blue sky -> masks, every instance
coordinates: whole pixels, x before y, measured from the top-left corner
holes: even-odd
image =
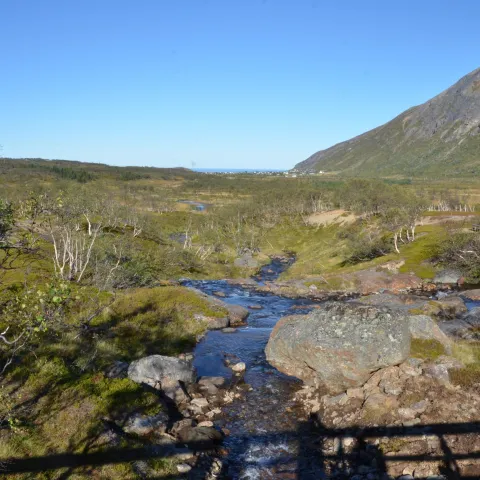
[[[0,140],[4,156],[72,159],[122,165],[184,166],[238,168],[290,168],[316,151],[382,124],[407,108],[425,101],[480,65],[480,0],[405,0],[401,1],[345,0],[74,0],[0,0]]]

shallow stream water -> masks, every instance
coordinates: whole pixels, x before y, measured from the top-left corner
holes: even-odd
[[[210,295],[220,291],[226,296],[221,299],[228,303],[240,305],[249,309],[248,325],[237,329],[233,334],[220,331],[212,331],[196,346],[194,363],[199,375],[232,377],[232,372],[224,363],[225,355],[235,357],[247,364],[243,381],[251,387],[245,396],[223,407],[223,418],[220,422],[230,433],[223,444],[230,451],[226,461],[228,466],[223,473],[224,478],[241,479],[295,478],[299,467],[299,443],[305,420],[302,413],[293,400],[294,393],[301,385],[300,381],[282,374],[267,363],[264,352],[271,330],[281,317],[293,314],[306,313],[314,307],[314,302],[302,299],[292,299],[266,294],[259,294],[251,289],[221,281],[187,281],[185,285],[194,287]],[[264,267],[254,278],[259,283],[275,280],[278,276],[291,262],[275,258],[270,265]]]

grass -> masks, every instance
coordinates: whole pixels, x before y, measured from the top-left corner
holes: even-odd
[[[353,265],[344,265],[344,260],[349,257],[349,251],[346,242],[338,238],[337,234],[340,228],[337,224],[326,227],[315,227],[298,224],[283,224],[275,227],[267,234],[263,247],[263,251],[269,253],[277,253],[281,251],[291,251],[297,255],[297,261],[279,278],[284,280],[301,278],[307,280],[306,285],[313,284],[320,288],[334,290],[348,288],[354,288],[356,280],[353,274],[358,271],[379,267],[387,262],[402,260],[406,263],[399,268],[400,273],[412,273],[423,279],[432,279],[435,274],[435,267],[428,261],[431,257],[433,248],[444,238],[445,233],[441,225],[426,225],[417,228],[417,237],[414,242],[406,244],[400,246],[400,254],[392,253],[364,262]]]
[[[445,354],[445,349],[443,345],[439,342],[435,340],[425,339],[411,339],[411,346],[410,355],[415,358],[418,358],[426,360],[434,360],[441,356]]]
[[[453,355],[462,362],[466,366],[461,369],[450,370],[450,375],[452,383],[466,387],[474,386],[475,385],[480,386],[480,342],[459,342],[454,343],[453,350]]]
[[[123,293],[102,317],[97,319],[93,324],[101,329],[107,329],[113,340],[102,346],[106,356],[112,358],[131,360],[145,355],[156,354],[174,355],[191,349],[195,346],[197,337],[205,332],[206,324],[194,317],[201,315],[208,317],[225,317],[228,313],[221,308],[212,305],[207,301],[185,287],[160,287],[151,289],[137,289]]]
[[[149,354],[175,355],[193,349],[198,335],[205,333],[206,323],[198,319],[199,314],[209,317],[223,317],[228,313],[221,307],[213,305],[187,288],[169,286],[150,289],[138,289],[122,292],[106,310],[90,323],[95,333],[91,335],[79,335],[77,329],[47,333],[48,337],[37,348],[34,355],[28,354],[4,377],[1,387],[0,417],[4,412],[9,415],[11,428],[0,430],[0,458],[40,456],[58,452],[89,453],[112,447],[111,438],[105,427],[105,420],[122,426],[131,414],[154,415],[162,409],[157,395],[126,378],[112,379],[106,377],[103,370],[117,360],[130,361]],[[94,478],[110,479],[123,478],[138,478],[130,463],[85,469],[81,468],[69,473],[70,477],[79,479]],[[83,299],[94,293],[90,288],[79,288],[81,300],[68,319],[68,324],[73,328],[85,316]],[[175,474],[176,459],[158,459],[148,462],[158,475]],[[150,439],[130,436],[118,438],[118,448],[147,445]],[[46,472],[34,478],[49,479],[61,478],[62,471]],[[94,303],[108,304],[112,297],[106,293],[92,298]],[[30,478],[22,475],[13,478]]]

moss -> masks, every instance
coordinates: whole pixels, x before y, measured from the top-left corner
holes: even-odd
[[[206,324],[195,317],[199,315],[221,318],[227,316],[227,311],[221,307],[213,305],[189,289],[182,287],[160,287],[152,289],[137,289],[123,293],[102,317],[95,320],[93,325],[108,333],[112,340],[99,344],[104,358],[110,361],[120,358],[127,360],[132,360],[145,355],[155,354],[175,355],[190,350],[195,346],[197,336],[203,334],[206,329]]]
[[[412,339],[411,346],[410,355],[415,358],[419,358],[427,360],[434,360],[440,356],[445,354],[445,349],[443,345],[439,342],[435,340],[425,339]]]
[[[410,443],[406,440],[401,438],[396,437],[398,438],[392,438],[380,443],[379,448],[382,453],[394,452],[396,453],[401,451]]]
[[[459,341],[454,344],[453,349],[453,355],[465,365],[465,367],[461,369],[450,370],[450,375],[452,383],[466,387],[472,386],[476,384],[480,386],[480,342],[475,342]]]

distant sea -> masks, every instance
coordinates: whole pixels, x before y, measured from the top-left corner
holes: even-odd
[[[193,168],[191,169],[198,172],[207,173],[244,173],[265,172],[281,172],[286,171],[281,169],[247,169],[227,168]]]

